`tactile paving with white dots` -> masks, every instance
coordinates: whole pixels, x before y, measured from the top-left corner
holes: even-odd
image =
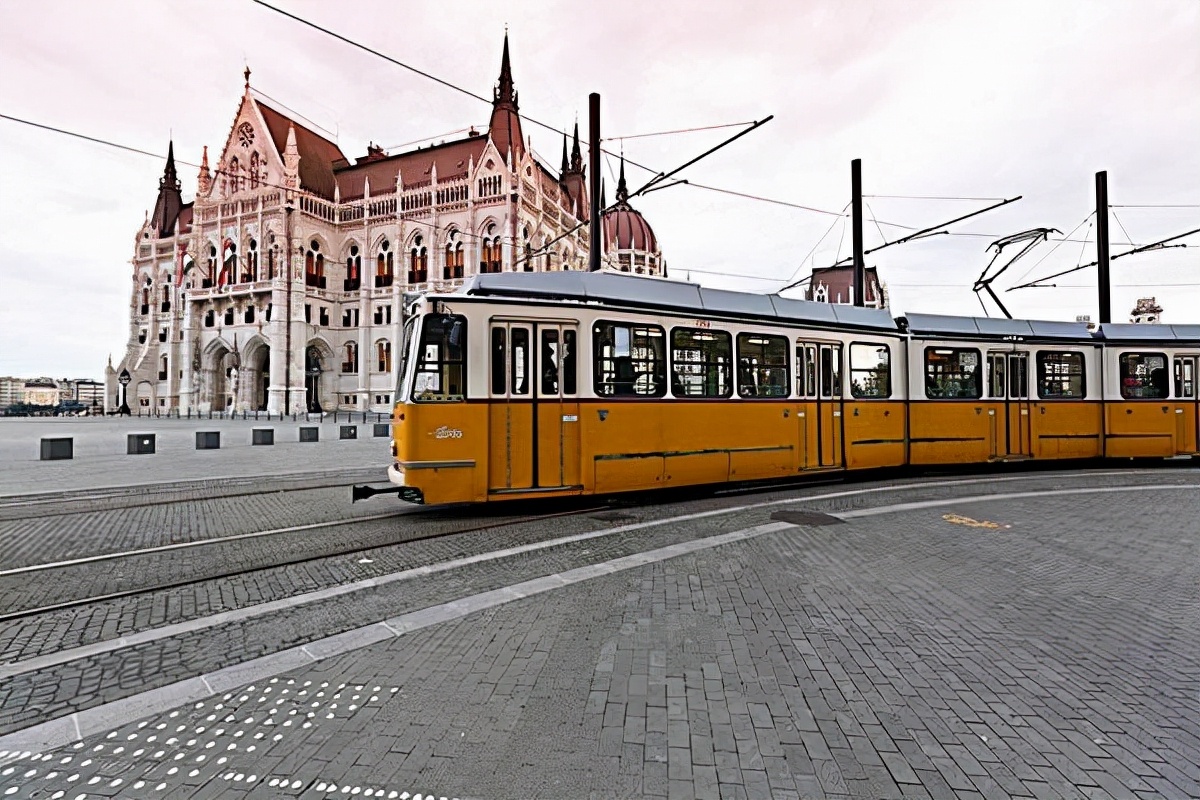
[[[243,793],[267,787],[275,797],[310,795],[385,798],[392,800],[453,800],[433,792],[308,777],[302,779],[270,765],[283,759],[270,757],[275,746],[287,747],[290,736],[316,728],[329,719],[346,721],[363,709],[403,695],[401,688],[278,678],[273,679],[244,689],[108,732],[104,737],[46,753],[0,751],[0,800],[123,797],[185,797],[199,792],[211,797],[222,783]]]

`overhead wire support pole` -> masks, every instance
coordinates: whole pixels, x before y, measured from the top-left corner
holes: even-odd
[[[601,200],[600,181],[601,154],[600,149],[600,95],[592,92],[589,96],[589,150],[590,194],[589,271],[598,272],[601,268],[603,229],[601,219],[602,211],[600,207]]]
[[[861,159],[853,159],[851,163],[852,171],[852,230],[853,256],[853,304],[862,308],[865,304],[865,263],[863,233],[863,209]]]
[[[1096,172],[1095,179],[1097,225],[1097,254],[1099,321],[1101,325],[1111,323],[1111,306],[1110,261],[1108,219],[1109,215],[1107,181],[1107,171]]]

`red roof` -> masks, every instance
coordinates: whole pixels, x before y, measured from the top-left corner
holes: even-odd
[[[816,287],[823,283],[827,288],[827,297],[829,302],[849,303],[852,299],[852,288],[854,277],[854,266],[837,266],[839,267],[819,268],[813,270],[811,279],[805,290],[805,299],[813,301]],[[873,303],[877,301],[875,288],[879,280],[876,268],[867,266],[865,270],[866,285],[864,295],[864,303]]]
[[[333,166],[335,162],[343,162],[347,160],[336,144],[254,98],[255,102],[267,125],[276,148],[282,158],[286,148],[289,128],[294,125],[297,149],[300,156],[299,173],[301,187],[316,194],[332,199],[334,192]]]
[[[603,215],[604,242],[607,248],[621,250],[634,250],[653,253],[658,252],[658,245],[653,231],[640,212],[633,209],[626,204],[621,204]]]
[[[398,170],[405,189],[427,185],[431,182],[432,167],[436,164],[439,183],[466,177],[471,160],[478,166],[487,141],[485,136],[478,135],[384,158],[360,163],[336,171],[336,181],[342,201],[360,198],[364,195],[364,178],[369,177],[373,194],[380,195],[393,192]]]
[[[183,205],[180,211],[177,222],[177,230],[180,235],[190,232],[192,225],[194,213],[194,202]]]

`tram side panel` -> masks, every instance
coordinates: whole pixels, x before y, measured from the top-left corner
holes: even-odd
[[[1141,344],[1137,350],[1108,348],[1105,353],[1105,414],[1107,455],[1111,457],[1170,457],[1181,451],[1179,439],[1190,439],[1186,424],[1181,427],[1180,422],[1185,419],[1186,409],[1170,398],[1170,375],[1171,351]]]
[[[1098,458],[1104,454],[1102,438],[1104,432],[1101,394],[1100,347],[1039,347],[1035,353],[1034,375],[1036,383],[1036,399],[1030,403],[1030,427],[1033,456],[1039,459],[1075,459]]]
[[[976,342],[931,340],[913,337],[909,345],[909,431],[910,463],[915,465],[972,463],[987,462],[993,455],[995,415],[1003,412],[1003,407],[984,399],[982,352]]]

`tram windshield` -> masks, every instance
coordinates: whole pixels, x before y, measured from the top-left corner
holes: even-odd
[[[449,314],[428,314],[421,318],[420,338],[415,355],[416,360],[411,395],[414,402],[447,402],[464,401],[466,394],[466,371],[467,321],[464,316]]]
[[[410,316],[403,325],[402,340],[397,376],[397,386],[395,397],[397,402],[403,402],[408,398],[405,391],[408,366],[411,360],[412,340],[422,317]]]

